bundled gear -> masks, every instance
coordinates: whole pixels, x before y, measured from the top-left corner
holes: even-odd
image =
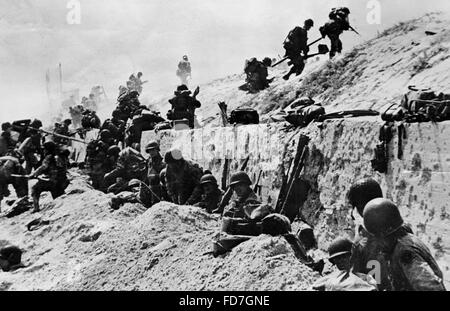
[[[295,126],[302,127],[306,127],[312,122],[319,119],[321,116],[325,115],[325,108],[318,104],[314,104],[314,101],[305,101],[301,103],[306,105],[301,105],[298,102],[298,107],[295,111],[290,111],[286,117],[285,116],[286,121]]]
[[[450,94],[441,93],[437,94],[430,89],[418,89],[413,86],[409,86],[409,92],[405,94],[401,102],[401,106],[407,115],[405,121],[409,123],[418,122],[438,122],[450,120]]]
[[[230,117],[228,121],[231,124],[240,124],[242,125],[259,124],[260,121],[258,112],[255,109],[247,107],[242,107],[232,111]]]
[[[373,169],[381,173],[387,173],[388,169],[388,165],[390,156],[389,151],[389,145],[393,138],[393,126],[389,123],[387,123],[381,127],[380,132],[379,139],[381,143],[377,145],[374,151],[375,157],[371,162]]]
[[[268,87],[271,80],[268,80],[268,67],[270,67],[272,63],[272,60],[266,56],[262,62],[257,60],[256,58],[252,58],[246,61],[244,69],[246,76],[246,84],[240,87],[241,90],[247,91],[251,93],[256,93]]]

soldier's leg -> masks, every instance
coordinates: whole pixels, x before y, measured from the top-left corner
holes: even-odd
[[[51,191],[52,188],[50,184],[49,186],[49,182],[45,182],[40,180],[32,187],[32,193],[31,191],[33,202],[33,212],[39,212],[40,208],[39,203],[40,196],[42,192],[47,191]]]

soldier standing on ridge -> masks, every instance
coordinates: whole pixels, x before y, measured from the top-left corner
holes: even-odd
[[[172,109],[168,112],[167,117],[170,120],[177,120],[188,119],[190,128],[194,128],[195,113],[195,109],[200,108],[202,104],[194,96],[190,96],[191,92],[186,85],[182,85],[177,87],[177,89],[174,93],[175,97],[169,100],[172,107]]]
[[[184,85],[188,86],[188,81],[191,77],[191,65],[188,59],[188,55],[184,55],[181,61],[179,62],[177,72],[176,71],[177,76],[181,79],[181,84]]]

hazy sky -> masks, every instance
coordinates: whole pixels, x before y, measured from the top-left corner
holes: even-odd
[[[342,35],[345,49],[374,36],[380,31],[398,22],[425,14],[430,11],[450,11],[450,2],[446,0],[379,0],[381,11],[381,24],[371,24],[367,22],[369,0],[328,1],[322,0],[309,1],[301,0],[79,0],[81,7],[81,24],[69,25],[66,20],[69,0],[0,0],[0,90],[2,98],[0,105],[0,122],[9,118],[26,116],[48,105],[45,84],[45,73],[48,68],[52,71],[52,83],[57,79],[56,70],[58,63],[62,63],[65,89],[80,87],[84,96],[95,83],[104,85],[110,98],[115,98],[119,84],[123,84],[131,72],[144,71],[144,77],[150,81],[143,95],[149,97],[160,96],[171,92],[178,82],[175,73],[177,63],[183,54],[188,54],[192,63],[194,83],[200,83],[242,71],[245,59],[251,57],[275,56],[283,53],[282,43],[288,32],[293,26],[302,24],[303,20],[312,17],[317,24],[310,34],[311,40],[319,36],[318,27],[327,20],[329,9],[337,5],[347,5],[352,12],[350,22],[362,33],[361,37],[349,32]]]

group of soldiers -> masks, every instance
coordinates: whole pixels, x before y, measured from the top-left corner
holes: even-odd
[[[306,60],[312,56],[309,54],[311,45],[327,37],[329,37],[331,48],[323,47],[326,49],[320,49],[324,46],[319,46],[319,53],[313,55],[328,53],[331,60],[338,53],[342,53],[342,42],[339,36],[345,31],[351,30],[357,32],[349,25],[349,17],[350,11],[347,7],[333,8],[329,15],[330,20],[318,29],[322,37],[312,43],[308,43],[308,33],[314,26],[314,22],[311,18],[304,21],[303,27],[297,26],[289,32],[283,44],[285,51],[285,58],[281,61],[273,65],[273,67],[286,60],[291,67],[288,73],[282,77],[287,81],[294,74],[297,76],[303,72]],[[272,66],[273,61],[269,58],[265,58],[263,61],[259,61],[255,58],[246,61],[244,70],[246,77],[246,85],[240,88],[254,94],[268,87],[271,81],[268,77],[268,68]]]
[[[69,184],[67,174],[70,153],[69,149],[52,141],[45,141],[45,137],[42,134],[42,122],[38,120],[23,120],[10,123],[6,123],[2,124],[2,143],[3,147],[0,153],[0,203],[6,197],[10,195],[8,186],[13,184],[17,197],[23,202],[28,200],[29,192],[28,179],[37,179],[31,190],[31,194],[33,202],[33,212],[39,212],[39,200],[42,192],[50,192],[54,198],[61,196]],[[12,131],[19,133],[19,137],[16,139],[12,137]]]

